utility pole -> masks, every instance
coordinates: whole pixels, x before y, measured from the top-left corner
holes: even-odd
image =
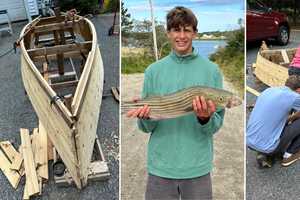
[[[149,0],[151,13],[152,25],[153,34],[154,50],[156,61],[158,60],[158,55],[157,46],[156,33],[155,24],[153,12],[152,0]]]

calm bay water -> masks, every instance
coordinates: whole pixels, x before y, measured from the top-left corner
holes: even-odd
[[[217,47],[224,47],[226,45],[226,41],[222,40],[194,40],[193,43],[193,47],[197,49],[199,54],[204,57],[207,58],[219,48]]]

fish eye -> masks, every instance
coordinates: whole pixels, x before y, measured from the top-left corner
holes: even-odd
[[[223,97],[219,97],[219,100],[222,101],[223,101]]]

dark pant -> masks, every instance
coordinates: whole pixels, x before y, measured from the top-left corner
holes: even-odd
[[[300,150],[300,119],[298,119],[296,120],[290,124],[286,125],[281,135],[279,144],[278,145],[274,151],[271,153],[274,154],[282,153],[286,152],[294,154]]]
[[[288,74],[289,76],[294,75],[300,75],[300,68],[298,67],[289,66],[288,70]]]
[[[200,177],[188,179],[172,179],[160,177],[153,175],[149,174],[147,184],[145,196],[145,200],[179,200],[179,199],[183,200],[187,199],[194,200],[212,200],[212,186],[210,173]]]

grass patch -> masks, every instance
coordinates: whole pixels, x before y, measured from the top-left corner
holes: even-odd
[[[145,69],[156,60],[152,57],[146,54],[136,54],[132,56],[130,56],[122,57],[122,66],[121,71],[123,74],[140,73],[144,73]]]
[[[214,59],[214,62],[218,64],[222,71],[227,81],[231,82],[238,91],[241,96],[243,96],[244,90],[244,77],[245,79],[244,72],[244,54],[243,52],[239,52],[235,55],[230,57],[226,56],[224,56],[224,48],[223,50],[219,50]]]

